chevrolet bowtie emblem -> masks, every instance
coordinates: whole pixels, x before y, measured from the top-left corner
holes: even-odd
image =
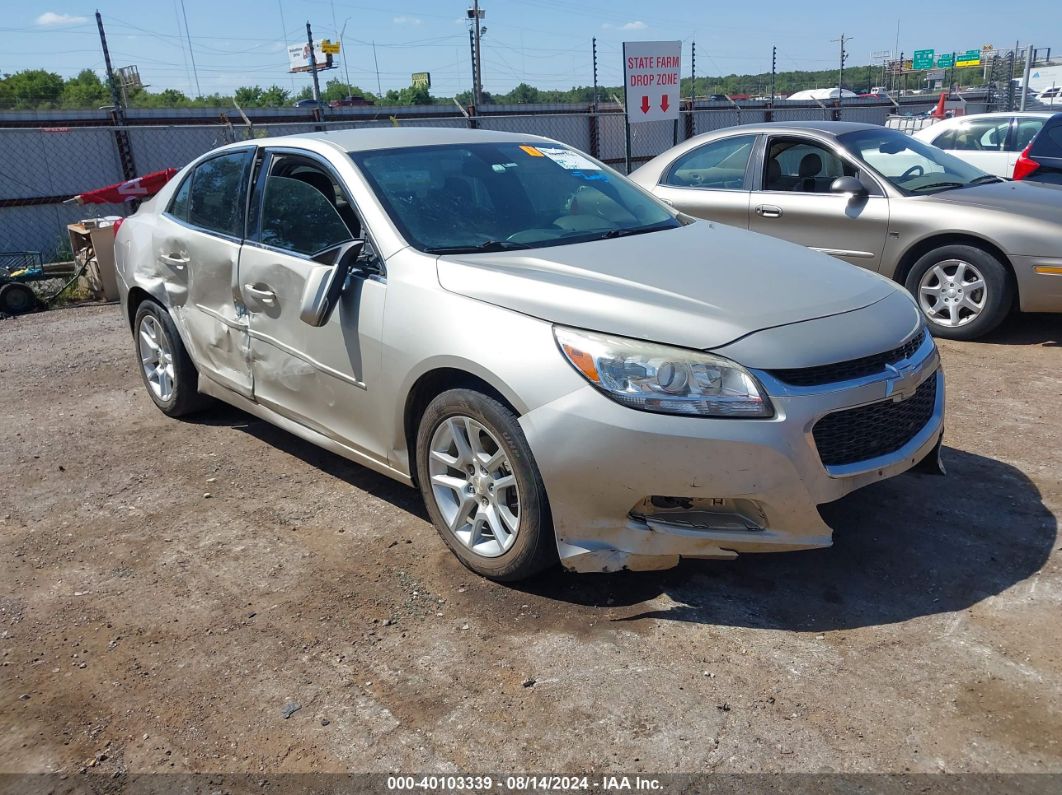
[[[897,382],[902,376],[901,372],[894,366],[890,364],[885,365],[886,370],[885,397],[887,398],[892,396]]]

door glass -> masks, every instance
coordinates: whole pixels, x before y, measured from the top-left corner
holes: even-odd
[[[266,182],[262,213],[261,242],[267,245],[310,256],[354,239],[335,206],[320,189],[301,179],[291,177],[269,176]]]
[[[217,157],[200,164],[193,173],[189,202],[188,219],[190,223],[208,230],[240,238],[244,237],[244,220],[245,200],[248,176],[247,171],[253,153],[247,151]]]
[[[677,187],[695,187],[739,190],[744,188],[746,170],[756,136],[749,135],[728,138],[710,143],[686,153],[674,163],[664,179],[664,184]]]
[[[190,190],[192,179],[189,175],[181,185],[172,199],[168,212],[173,216],[184,221],[188,221],[188,205]]]
[[[1014,145],[1011,151],[1021,152],[1028,146],[1044,125],[1045,120],[1037,118],[1027,118],[1018,120]]]
[[[989,119],[975,120],[963,123],[956,129],[954,139],[949,148],[958,151],[1003,151],[1010,123],[1009,117],[1004,120],[996,119]]]
[[[829,193],[832,182],[842,176],[857,176],[859,171],[830,150],[817,144],[798,140],[772,141],[768,154],[764,184],[764,191],[785,191],[809,193]]]

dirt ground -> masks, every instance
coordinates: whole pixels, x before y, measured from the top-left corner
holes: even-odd
[[[0,771],[127,772],[453,771],[458,772],[729,771],[1062,772],[1062,546],[1057,535],[1062,506],[1062,321],[1048,316],[1015,318],[986,343],[941,343],[948,380],[947,478],[910,474],[856,493],[828,509],[837,532],[832,550],[688,563],[671,572],[631,575],[552,575],[523,589],[492,584],[464,570],[435,534],[415,492],[224,406],[187,422],[168,420],[150,403],[136,371],[131,337],[115,306],[58,310],[0,323]]]

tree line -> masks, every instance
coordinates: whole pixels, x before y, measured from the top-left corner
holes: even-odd
[[[0,110],[94,109],[113,104],[110,88],[93,70],[84,69],[74,77],[65,79],[55,73],[44,70],[25,70],[0,76]],[[274,84],[264,88],[259,85],[238,87],[231,95],[214,94],[192,98],[175,88],[153,92],[145,88],[127,89],[121,100],[130,108],[190,108],[231,107],[235,104],[242,108],[284,107],[313,96],[309,85],[295,92]],[[382,105],[407,105],[452,104],[454,100],[463,105],[471,105],[472,91],[461,92],[452,98],[434,96],[423,86],[391,89],[381,97],[338,79],[330,79],[322,87],[321,98],[325,103],[350,96],[363,97]],[[683,79],[680,92],[685,97],[694,91],[699,98],[717,95],[756,97],[770,95],[771,73],[698,77],[693,85],[688,77]],[[546,90],[522,83],[505,93],[482,92],[484,104],[589,103],[594,100],[594,87],[579,86],[564,90]],[[803,89],[836,86],[837,70],[805,71],[794,70],[776,73],[774,82],[776,95],[784,96]],[[860,93],[882,84],[881,66],[849,67],[845,73],[844,88]],[[954,81],[961,86],[974,86],[983,83],[981,68],[956,69]],[[623,87],[600,86],[597,90],[598,100],[605,102],[622,97]],[[917,77],[911,76],[910,88],[919,87]]]

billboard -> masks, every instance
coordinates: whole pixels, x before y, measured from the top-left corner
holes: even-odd
[[[311,68],[310,49],[308,43],[298,44],[288,44],[287,49],[290,72],[309,72]],[[324,51],[322,41],[314,41],[314,55],[317,66],[317,71],[333,68],[332,55]]]

